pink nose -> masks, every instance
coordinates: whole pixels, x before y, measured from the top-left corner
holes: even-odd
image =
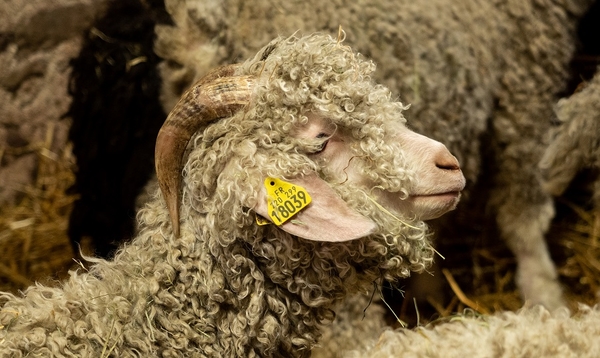
[[[460,166],[458,161],[447,149],[444,145],[441,145],[434,157],[435,164],[437,168],[444,170],[455,171],[460,170]]]

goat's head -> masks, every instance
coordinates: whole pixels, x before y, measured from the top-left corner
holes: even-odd
[[[252,188],[247,194],[236,193],[244,205],[271,222],[267,190],[263,184],[266,177],[284,179],[309,193],[314,200],[279,228],[293,235],[314,241],[347,241],[377,233],[385,234],[393,224],[424,228],[421,221],[437,217],[456,207],[465,182],[457,161],[442,144],[410,131],[406,126],[402,112],[406,107],[392,99],[388,89],[373,83],[370,76],[375,64],[361,59],[347,47],[326,36],[316,35],[298,39],[278,39],[267,46],[253,59],[241,65],[223,67],[208,74],[190,89],[171,113],[157,137],[156,166],[160,186],[169,208],[174,234],[178,235],[182,157],[190,139],[197,131],[195,146],[205,148],[202,158],[189,159],[187,174],[202,173],[195,182],[204,184],[204,189],[192,190],[200,201],[227,181],[238,181],[237,185]],[[234,195],[229,186],[221,195],[226,198]],[[226,215],[238,215],[230,211]]]

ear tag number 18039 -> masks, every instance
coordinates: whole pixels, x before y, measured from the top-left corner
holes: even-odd
[[[306,190],[301,186],[271,177],[267,177],[264,182],[267,193],[267,202],[269,217],[277,226],[281,225],[290,219],[301,210],[310,204],[312,199]]]

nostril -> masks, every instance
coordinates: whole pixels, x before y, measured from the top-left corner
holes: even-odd
[[[437,168],[444,170],[459,170],[460,166],[458,160],[446,150],[444,150],[436,156],[435,160],[435,164]]]
[[[460,168],[460,166],[458,164],[458,162],[452,163],[448,162],[442,163],[437,162],[439,163],[436,163],[436,167],[443,170],[459,170]]]

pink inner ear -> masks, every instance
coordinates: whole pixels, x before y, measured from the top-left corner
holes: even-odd
[[[303,209],[290,220],[280,226],[281,229],[293,235],[309,240],[331,242],[340,242],[352,240],[367,236],[373,233],[377,227],[373,221],[357,212],[338,196],[336,192],[324,181],[315,174],[290,180],[291,183],[304,187],[312,198],[312,203]],[[267,211],[267,196],[265,188],[261,185],[259,201],[255,208],[256,213],[270,220]]]

